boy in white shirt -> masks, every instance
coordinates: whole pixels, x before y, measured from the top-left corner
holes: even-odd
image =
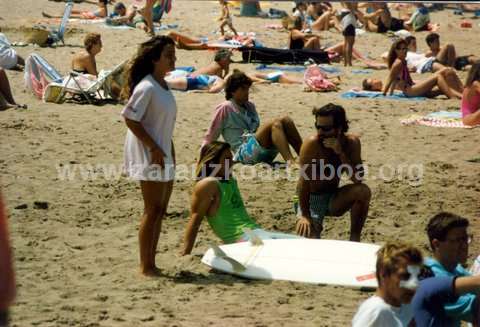
[[[408,326],[413,317],[413,313],[411,309],[410,304],[418,284],[418,278],[423,260],[420,250],[407,244],[389,242],[382,247],[377,253],[376,274],[379,286],[375,295],[362,303],[354,317],[352,323],[352,327],[403,327]]]

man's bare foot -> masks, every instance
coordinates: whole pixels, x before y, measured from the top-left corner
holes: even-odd
[[[141,269],[141,274],[146,277],[157,277],[161,276],[161,270],[157,267],[156,266],[149,268],[145,268]]]

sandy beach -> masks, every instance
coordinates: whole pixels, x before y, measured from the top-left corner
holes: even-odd
[[[0,185],[7,207],[18,289],[16,301],[11,310],[13,326],[334,326],[348,326],[360,302],[373,293],[348,288],[285,282],[252,281],[214,272],[199,262],[209,243],[218,241],[205,222],[202,226],[192,255],[180,257],[184,230],[188,218],[192,179],[176,181],[159,242],[157,262],[164,275],[153,279],[141,277],[138,271],[138,227],[143,204],[138,183],[124,178],[109,178],[102,173],[102,167],[121,167],[126,126],[120,114],[122,104],[91,105],[43,103],[24,89],[23,72],[7,71],[17,102],[28,104],[28,109],[0,111]],[[466,161],[479,156],[480,129],[439,128],[401,125],[400,120],[410,115],[445,110],[458,110],[461,101],[440,97],[423,101],[407,101],[376,99],[342,99],[340,93],[359,86],[365,77],[385,79],[386,70],[357,74],[351,70],[365,68],[358,61],[352,69],[335,63],[342,70],[340,91],[326,93],[304,92],[301,85],[255,85],[250,94],[263,122],[285,115],[292,116],[303,138],[314,133],[312,108],[331,102],[345,106],[351,132],[361,136],[362,156],[369,169],[367,183],[373,192],[370,210],[361,241],[380,244],[392,239],[414,242],[428,254],[428,243],[425,231],[426,222],[442,209],[470,218],[472,233],[480,229],[480,164]],[[63,74],[69,72],[71,56],[80,49],[86,33],[94,31],[102,34],[103,50],[96,58],[99,69],[108,69],[131,57],[147,36],[143,31],[107,29],[101,24],[81,24],[77,22],[67,25],[66,46],[42,48],[31,45],[15,48],[24,58],[33,52],[40,54]],[[292,199],[295,191],[296,180],[283,178],[267,181],[258,178],[237,178],[248,211],[265,229],[293,233],[295,225]],[[209,125],[214,107],[224,99],[224,93],[214,94],[174,92],[178,108],[174,139],[178,164],[195,165],[202,138]],[[44,0],[0,0],[0,27],[12,43],[24,41],[23,29],[42,20],[41,10],[62,13],[64,3]],[[217,1],[177,1],[162,23],[179,24],[176,31],[190,35],[213,37],[219,6]],[[442,43],[453,42],[460,54],[480,54],[479,20],[454,15],[452,10],[431,12],[432,21],[439,24]],[[284,48],[289,34],[284,30],[269,30],[264,25],[281,23],[279,19],[234,17],[234,26],[241,32],[254,32],[264,45]],[[358,37],[355,46],[363,53],[375,59],[390,47],[391,41],[386,35],[367,33]],[[350,220],[348,213],[341,218],[326,218],[322,237],[328,239],[348,239]],[[201,67],[212,60],[213,52],[177,50],[177,65]],[[413,184],[406,171],[382,171],[390,178],[380,179],[382,166],[416,165],[422,168],[421,181]],[[232,67],[252,73],[257,65],[240,63],[242,54],[234,53]],[[343,37],[334,30],[322,33],[322,44],[336,44]],[[416,32],[419,50],[427,50],[424,39],[428,32]],[[264,7],[291,10],[291,3],[272,2]],[[479,242],[475,241],[470,247],[470,262],[480,251]],[[71,179],[62,177],[65,167],[78,167]],[[460,28],[460,21],[467,18],[474,22],[471,29]],[[95,168],[96,175],[81,175],[80,167]],[[259,165],[256,170],[266,173],[271,169]],[[78,8],[94,9],[92,5],[79,4]],[[426,75],[413,74],[413,79],[424,79]],[[463,82],[467,71],[459,71]]]

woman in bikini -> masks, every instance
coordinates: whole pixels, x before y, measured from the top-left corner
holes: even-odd
[[[95,11],[76,10],[72,10],[70,15],[69,18],[84,19],[91,19],[104,18],[108,16],[108,11],[107,4],[115,2],[114,0],[99,0],[98,3],[98,9]],[[42,16],[48,18],[61,18],[64,16],[62,15],[52,15],[45,12],[42,12]]]
[[[462,98],[463,86],[455,85],[452,81],[451,77],[454,72],[452,69],[448,68],[443,69],[434,74],[429,78],[420,82],[414,83],[411,77],[406,60],[406,56],[408,49],[406,40],[398,40],[392,44],[388,57],[388,65],[390,72],[382,91],[384,95],[392,94],[395,89],[402,91],[407,96],[412,97],[419,96],[434,97],[444,93],[449,98]],[[437,86],[439,90],[434,90]]]
[[[466,80],[465,87],[462,98],[461,106],[462,118],[464,125],[472,126],[480,124],[480,61],[473,65],[470,69]]]
[[[289,37],[289,49],[301,49],[320,50],[320,40],[319,36],[310,33],[306,33],[302,32],[302,27],[303,22],[301,17],[297,15],[289,25],[290,32]]]
[[[84,44],[85,48],[82,52],[75,55],[72,60],[71,67],[73,71],[79,73],[84,74],[88,74],[98,76],[96,61],[96,55],[101,52],[102,46],[101,35],[97,33],[88,33],[84,40]]]

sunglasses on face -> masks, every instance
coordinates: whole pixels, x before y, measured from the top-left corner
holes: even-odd
[[[334,126],[332,125],[320,125],[316,123],[315,124],[315,128],[318,130],[322,130],[324,132],[328,132],[334,129]]]
[[[395,48],[399,51],[405,51],[408,49],[406,47],[403,47],[399,48]]]

